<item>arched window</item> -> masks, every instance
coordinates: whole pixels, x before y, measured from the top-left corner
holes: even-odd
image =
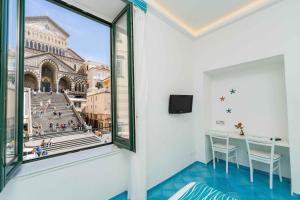
[[[33,43],[34,42],[30,41],[30,48],[33,48]]]
[[[34,42],[34,49],[37,49],[37,44],[38,43]]]
[[[42,44],[42,51],[45,51],[45,46],[46,45]]]
[[[52,52],[52,48],[53,47],[49,46],[49,52]]]
[[[52,48],[54,55],[56,50],[54,46],[53,49]]]
[[[66,55],[64,54],[64,50],[62,50],[62,56]]]
[[[48,45],[45,45],[45,51],[49,52],[48,51]]]
[[[85,85],[81,84],[81,92],[84,92],[84,86]]]
[[[75,85],[75,91],[77,91],[77,82]]]
[[[38,50],[41,50],[41,45],[42,44],[38,43]]]
[[[62,54],[61,53],[61,49],[59,49],[59,53],[60,57]]]
[[[78,87],[80,93],[81,91],[81,83],[79,83],[79,89]]]

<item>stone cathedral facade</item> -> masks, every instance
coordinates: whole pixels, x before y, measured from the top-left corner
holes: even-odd
[[[24,86],[37,91],[47,92],[51,90],[54,92],[58,92],[64,90],[68,90],[77,94],[85,94],[87,90],[88,86],[87,73],[89,65],[88,66],[89,61],[86,61],[73,50],[68,47],[68,42],[69,34],[49,17],[45,16],[35,16],[31,17],[26,17],[25,28],[25,34],[24,73]],[[109,67],[104,65],[103,68],[109,69]]]

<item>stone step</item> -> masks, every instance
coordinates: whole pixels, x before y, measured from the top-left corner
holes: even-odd
[[[42,148],[45,150],[49,152],[52,151],[56,151],[62,149],[66,149],[71,148],[88,145],[94,144],[101,143],[99,139],[95,136],[89,136],[91,137],[87,137],[78,139],[69,140],[60,142],[53,143],[50,147]]]
[[[83,134],[83,131],[65,131],[63,132],[46,132],[46,134],[39,136],[32,136],[31,135],[30,140],[33,141],[44,139],[56,138],[59,137],[68,136],[72,135]]]
[[[40,114],[34,114],[31,116],[35,119],[42,119],[51,117],[53,119],[60,119],[58,118],[63,119],[65,117],[73,116],[75,117],[77,116],[73,113],[75,112],[63,112],[61,115],[61,117],[58,116],[58,113],[55,117],[53,113],[44,113],[41,118],[39,115]],[[46,120],[48,120],[47,118]]]

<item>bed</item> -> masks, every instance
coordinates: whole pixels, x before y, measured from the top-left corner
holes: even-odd
[[[203,183],[191,182],[179,190],[179,191],[169,198],[169,200],[203,200],[201,199],[210,200],[236,200],[236,198],[234,198],[209,186]]]

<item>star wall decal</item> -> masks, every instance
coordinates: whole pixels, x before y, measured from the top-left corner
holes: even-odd
[[[236,90],[232,89],[230,90],[230,94],[235,94],[236,92]]]
[[[224,102],[225,101],[225,97],[223,96],[221,96],[220,99],[221,102]]]
[[[231,107],[230,109],[229,107],[227,110],[226,108],[226,113],[230,114],[232,111]]]

